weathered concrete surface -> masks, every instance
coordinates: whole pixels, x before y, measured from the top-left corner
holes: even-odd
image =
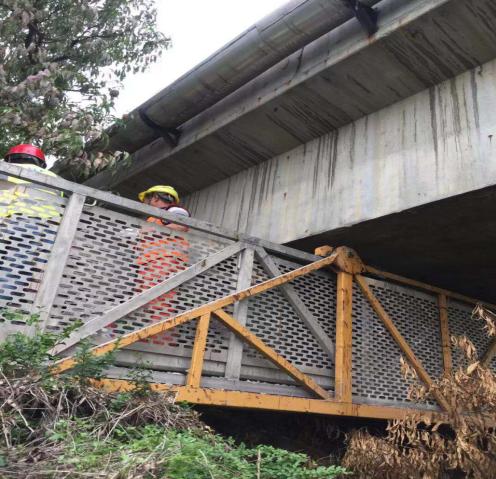
[[[459,194],[496,184],[496,135],[496,65],[493,61],[384,109],[207,188],[192,194],[186,202],[196,217],[217,223],[281,243],[355,224]]]
[[[156,182],[173,183],[184,193],[197,191],[336,129],[496,57],[496,7],[493,0],[382,0],[378,7],[381,13],[379,32],[369,40],[356,21],[352,21],[322,37],[282,62],[183,126],[180,144],[172,150],[160,139],[134,154],[132,166],[114,173],[104,173],[90,180],[89,185],[114,189],[133,198],[137,192]]]
[[[189,196],[186,201],[195,216],[277,242],[287,243],[309,250],[319,244],[347,244],[354,247],[369,261],[392,270],[494,300],[493,284],[496,279],[496,205],[496,129],[496,64],[495,60],[382,110]]]
[[[492,302],[496,301],[496,219],[496,187],[489,187],[484,189],[432,203],[347,227],[313,236],[293,242],[291,246],[311,251],[317,246],[324,244],[338,245],[345,244],[355,248],[366,262],[384,269]]]

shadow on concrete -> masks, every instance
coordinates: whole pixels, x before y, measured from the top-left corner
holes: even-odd
[[[293,242],[288,245],[311,252],[315,247],[326,244],[334,246],[346,245],[355,249],[366,263],[382,269],[491,302],[496,302],[496,185],[472,192],[345,228],[324,233]]]

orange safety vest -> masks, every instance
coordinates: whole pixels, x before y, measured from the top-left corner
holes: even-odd
[[[183,237],[174,236],[164,233],[159,237],[160,231],[144,232],[143,233],[138,245],[140,253],[135,263],[139,266],[135,289],[139,292],[147,290],[188,267],[189,263],[188,251],[190,246],[189,242]],[[151,320],[158,321],[177,314],[174,299],[176,291],[170,291],[151,301],[144,307],[151,312]],[[151,342],[158,345],[171,344],[174,340],[172,334],[164,333],[149,338]],[[147,222],[163,225],[159,218],[149,217]]]
[[[144,265],[153,262],[159,262],[164,265],[169,264],[174,264],[187,263],[189,259],[188,252],[190,245],[186,239],[181,237],[171,236],[165,234],[159,238],[152,236],[148,239],[145,234],[140,241],[138,246],[141,253],[137,260],[137,265]],[[163,225],[162,221],[158,218],[148,217],[147,222]]]

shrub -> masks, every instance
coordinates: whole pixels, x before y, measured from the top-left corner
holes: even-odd
[[[452,341],[464,357],[463,363],[454,373],[435,382],[432,389],[428,390],[417,382],[410,390],[411,398],[421,402],[431,397],[434,389],[447,399],[450,407],[447,413],[432,420],[422,414],[412,415],[404,420],[389,422],[386,438],[374,437],[364,431],[355,432],[351,437],[344,461],[344,465],[355,472],[355,477],[371,479],[431,479],[449,477],[484,479],[495,477],[496,465],[496,377],[492,370],[478,361],[476,347],[465,337],[459,338],[453,337]],[[477,307],[473,316],[485,321],[487,333],[490,337],[495,335],[495,316],[483,308]],[[416,377],[414,371],[404,363],[404,376]]]
[[[31,337],[17,332],[0,345],[0,416],[2,427],[0,438],[0,478],[109,477],[113,478],[216,479],[332,479],[344,473],[344,468],[333,466],[319,466],[305,455],[262,445],[252,449],[215,434],[201,422],[197,413],[189,407],[173,403],[175,398],[153,392],[148,386],[148,368],[141,364],[130,374],[135,384],[134,390],[124,393],[109,393],[93,387],[90,378],[102,377],[113,358],[109,355],[96,358],[89,353],[89,344],[85,344],[76,352],[77,363],[71,374],[54,376],[50,372],[50,366],[54,359],[49,352],[56,344],[65,339],[70,332],[66,330],[59,333],[41,332],[37,326],[37,318],[29,318],[36,329]]]

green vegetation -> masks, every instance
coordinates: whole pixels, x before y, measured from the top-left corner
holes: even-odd
[[[333,479],[345,473],[343,468],[335,466],[320,466],[305,455],[263,445],[251,448],[215,434],[199,418],[198,414],[187,406],[175,404],[173,398],[153,393],[147,386],[147,369],[141,365],[132,374],[136,389],[126,393],[109,393],[92,386],[90,378],[99,377],[112,360],[110,355],[95,359],[88,353],[89,345],[83,345],[77,355],[78,363],[70,375],[54,376],[50,374],[50,365],[54,359],[49,353],[50,349],[69,335],[71,330],[55,333],[41,332],[37,327],[37,317],[27,318],[36,330],[30,337],[16,332],[0,345],[0,478],[45,478],[74,477],[193,479]]]
[[[124,79],[130,74],[144,71],[157,60],[163,51],[170,46],[170,40],[158,30],[156,0],[0,0],[0,157],[4,156],[9,147],[19,143],[34,143],[58,159],[56,169],[70,179],[82,181],[89,175],[125,159],[125,155],[117,152],[93,153],[85,150],[85,143],[100,139],[100,150],[106,151],[107,135],[101,131],[116,121],[112,114],[115,101]]]
[[[306,456],[266,446],[262,446],[252,449],[236,445],[231,441],[203,430],[194,431],[171,429],[162,426],[150,425],[137,427],[129,426],[117,426],[110,435],[100,438],[95,437],[95,423],[84,418],[73,421],[59,421],[53,430],[48,432],[52,455],[50,465],[46,465],[45,470],[56,467],[60,472],[71,471],[82,473],[93,473],[95,477],[162,477],[172,479],[230,479],[235,478],[288,479],[333,478],[342,470],[336,467],[313,467]]]

